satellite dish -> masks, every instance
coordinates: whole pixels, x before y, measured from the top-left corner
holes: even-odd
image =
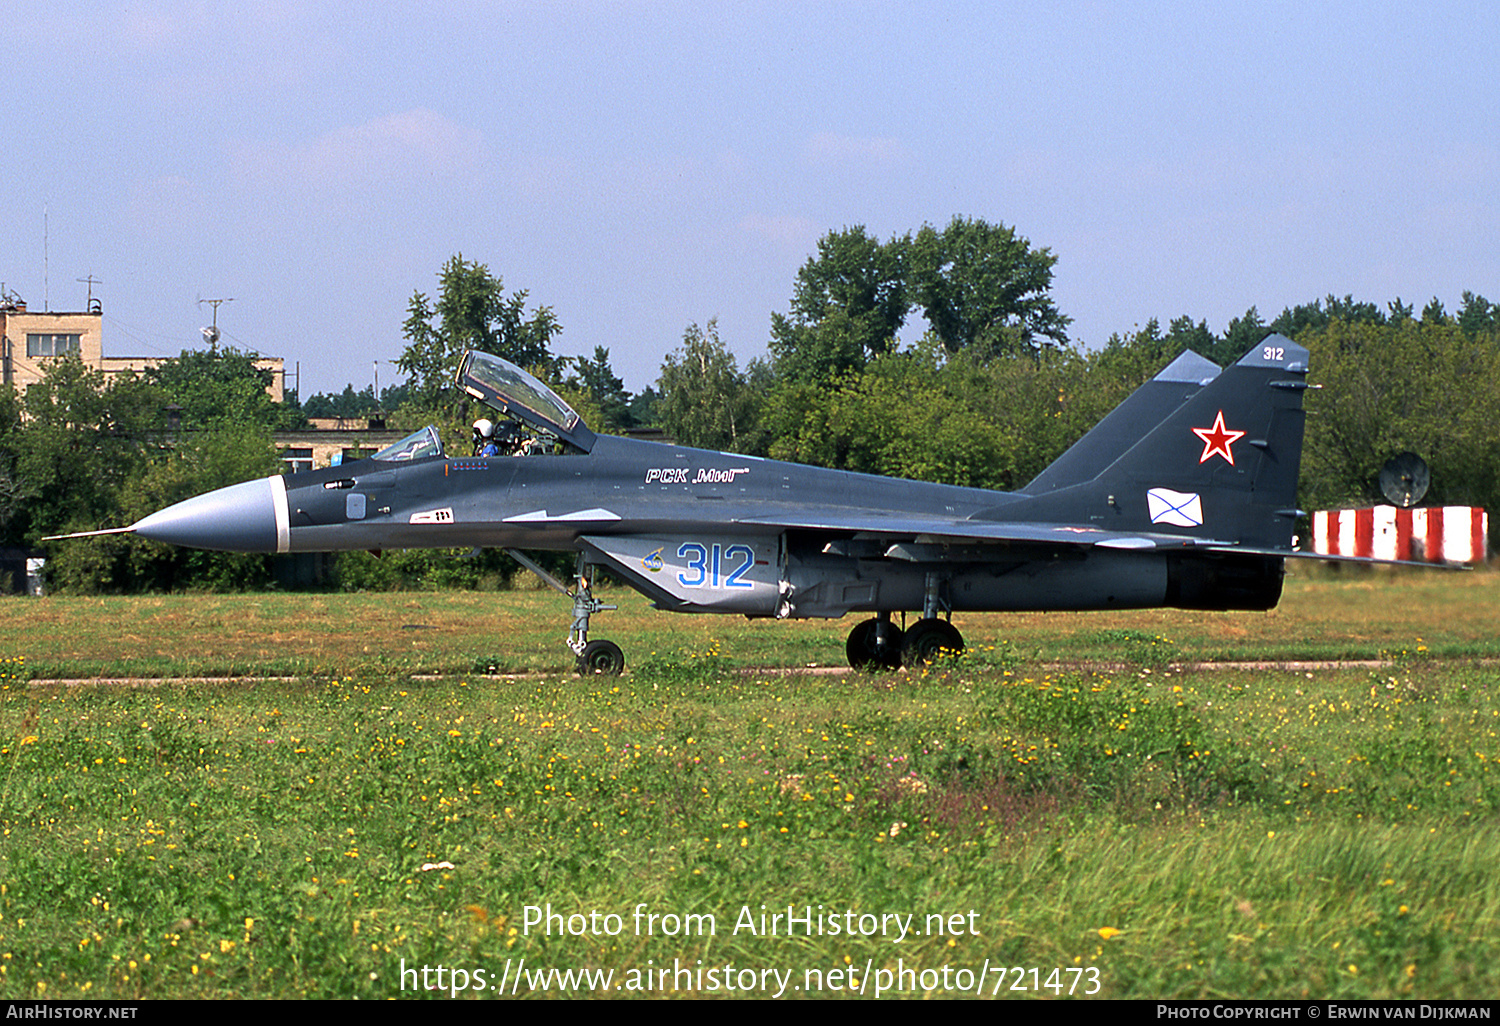
[[[1389,459],[1380,470],[1379,483],[1382,494],[1394,505],[1404,508],[1412,507],[1424,497],[1430,485],[1430,470],[1425,461],[1415,453],[1405,452]]]

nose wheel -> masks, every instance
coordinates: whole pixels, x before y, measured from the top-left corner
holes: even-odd
[[[608,640],[598,639],[586,643],[577,658],[576,666],[579,676],[603,675],[608,676],[619,676],[623,671],[625,663],[623,652],[617,644]]]
[[[615,605],[601,603],[593,597],[591,587],[592,567],[580,553],[575,577],[577,584],[571,592],[552,575],[523,553],[513,549],[505,549],[507,553],[536,575],[550,587],[573,600],[573,618],[566,644],[575,653],[577,673],[584,676],[600,675],[617,676],[624,672],[625,660],[621,648],[611,641],[600,639],[589,641],[588,636],[591,616],[598,612],[617,609]]]

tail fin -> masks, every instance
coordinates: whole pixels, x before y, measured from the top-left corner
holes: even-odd
[[[1109,467],[1139,438],[1188,400],[1222,372],[1220,366],[1187,349],[1153,378],[1137,389],[1083,437],[1021,490],[1023,494],[1039,495],[1057,488],[1091,479]]]
[[[1220,541],[1248,549],[1289,551],[1296,511],[1296,492],[1305,417],[1302,405],[1309,351],[1281,335],[1271,335],[1234,364],[1175,403],[1169,384],[1188,385],[1154,378],[1026,488],[1038,510],[1051,518],[1076,522],[1080,507],[1088,511],[1089,524],[1111,530],[1183,535],[1197,542]],[[1153,395],[1168,408],[1157,407],[1154,426],[1144,407]],[[1136,398],[1151,389],[1136,410]],[[1038,493],[1038,483],[1051,486]]]

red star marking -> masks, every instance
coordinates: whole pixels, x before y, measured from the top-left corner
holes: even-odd
[[[1191,429],[1204,443],[1204,448],[1199,461],[1201,465],[1216,454],[1222,456],[1230,465],[1234,465],[1232,444],[1247,433],[1245,431],[1233,430],[1225,428],[1223,412],[1220,410],[1212,427]]]

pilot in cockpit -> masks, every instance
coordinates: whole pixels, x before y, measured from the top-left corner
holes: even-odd
[[[496,439],[496,430],[493,422],[487,419],[482,418],[475,421],[473,427],[473,436],[474,456],[479,457],[497,456],[500,452]]]

